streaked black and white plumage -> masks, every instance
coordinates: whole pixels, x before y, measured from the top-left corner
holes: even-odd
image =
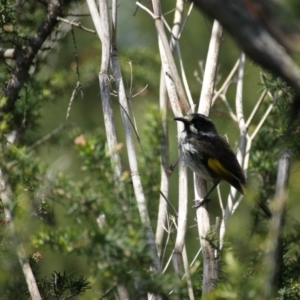
[[[184,122],[184,128],[179,137],[179,146],[182,158],[187,166],[201,178],[213,183],[213,186],[204,199],[200,203],[201,206],[213,190],[222,180],[227,182],[242,194],[244,194],[244,189],[247,183],[243,170],[239,164],[235,154],[226,140],[220,135],[219,135],[213,122],[207,117],[201,114],[190,114],[184,117],[178,117],[173,120]],[[258,203],[267,215],[270,217],[271,213],[266,205],[259,200]]]

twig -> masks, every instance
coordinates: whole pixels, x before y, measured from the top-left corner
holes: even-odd
[[[199,255],[200,255],[200,254],[202,250],[202,248],[200,247],[195,256],[193,260],[191,261],[190,266],[191,268],[197,260]]]
[[[82,85],[80,81],[79,68],[78,54],[75,37],[73,28],[72,27],[71,32],[73,44],[73,49],[75,58],[76,66],[76,80],[77,80],[75,88],[72,93],[67,110],[66,120],[68,119],[70,112],[72,104],[74,101],[79,91],[80,91],[82,100],[84,99]]]
[[[239,65],[239,60],[241,59],[238,59],[226,79],[223,83],[219,90],[214,94],[213,101],[212,101],[214,105],[214,103],[219,96],[229,84],[236,71],[237,70]]]
[[[200,101],[198,109],[198,112],[208,116],[212,102],[216,76],[218,60],[222,37],[222,26],[216,21],[214,21],[209,46],[206,62]],[[210,293],[214,287],[213,282],[218,278],[217,263],[213,250],[210,243],[207,239],[207,236],[210,230],[210,226],[209,217],[206,204],[196,210],[199,237],[202,250],[203,264],[203,270],[202,293],[204,295]],[[195,199],[200,199],[206,196],[206,183],[204,180],[200,180],[194,172],[194,187]]]
[[[164,52],[165,59],[169,69],[170,73],[166,73],[165,64],[163,64],[165,72],[165,76],[170,78],[174,83],[175,88],[178,95],[177,96],[183,107],[186,113],[190,111],[190,107],[181,82],[172,54],[171,50],[169,46],[167,38],[164,30],[163,23],[161,20],[161,12],[160,5],[158,0],[152,0],[153,11],[155,16],[154,20],[157,33],[159,38],[160,52]]]
[[[119,153],[115,151],[117,144],[117,140],[115,124],[113,114],[113,110],[110,96],[108,72],[111,58],[111,44],[109,23],[108,4],[106,0],[99,2],[99,12],[94,0],[86,0],[98,35],[102,44],[102,53],[99,77],[99,81],[105,127],[108,147],[114,172],[115,184],[115,188],[118,194],[122,194],[126,197],[124,185],[120,179],[122,174],[122,167]],[[125,287],[121,284],[117,283],[118,293],[127,297],[128,293]],[[124,210],[125,205],[122,200],[118,198],[120,202],[120,207],[122,210],[123,216],[127,218],[126,212]]]
[[[243,99],[242,95],[243,87],[244,73],[245,61],[245,57],[244,53],[241,53],[239,61],[237,76],[237,83],[235,103],[236,103],[236,110],[237,120],[239,128],[240,134],[238,146],[237,158],[241,166],[243,166],[243,162],[247,145],[247,129],[245,125],[243,106]],[[224,216],[223,216],[220,228],[220,233],[219,244],[220,250],[223,246],[225,233],[226,231],[226,226],[232,214],[233,210],[235,197],[237,192],[235,188],[231,187],[228,197]]]
[[[182,33],[189,18],[191,13],[194,6],[194,3],[190,3],[190,5],[185,19],[184,20],[179,33],[178,36],[178,41],[180,38]]]
[[[219,97],[221,98],[227,109],[230,117],[231,117],[234,122],[237,122],[237,118],[232,109],[229,103],[228,102],[225,94],[220,94]]]
[[[183,257],[183,262],[185,273],[185,275],[187,283],[189,298],[190,300],[194,300],[195,298],[194,294],[193,287],[190,274],[188,259],[187,255],[186,246],[184,246],[182,255]]]
[[[161,264],[163,265],[163,263],[165,256],[167,249],[168,251],[170,236],[171,238],[172,229],[172,225],[170,225],[170,219],[168,215],[167,214],[167,219],[165,223],[167,227],[168,228],[164,227],[164,229],[167,233],[167,236],[165,240],[164,247],[163,251],[162,252],[159,257],[160,257]],[[159,253],[159,250],[158,251]]]
[[[107,290],[103,293],[99,299],[99,300],[103,300],[107,299],[107,297],[111,292],[112,290],[116,288],[116,284],[115,284],[112,286]]]
[[[184,67],[181,55],[180,46],[178,42],[176,45],[176,50],[179,62],[180,69],[183,82],[187,96],[189,104],[191,108],[191,111],[194,112],[196,106],[192,98],[192,97],[188,83],[186,75],[184,68]]]
[[[256,127],[253,133],[251,134],[250,139],[253,140],[262,126],[268,116],[273,108],[276,102],[277,98],[276,95],[273,99],[272,103],[271,103],[261,119],[260,120],[259,124]]]
[[[68,120],[70,113],[72,105],[80,89],[80,91],[82,91],[81,84],[78,80],[76,83],[75,89],[74,87],[70,100],[69,99],[69,103],[67,109],[66,120]]]
[[[35,142],[26,149],[29,151],[30,151],[42,144],[53,137],[53,136],[57,134],[63,130],[69,127],[73,126],[73,124],[63,124],[46,135],[40,139]]]
[[[282,267],[282,239],[284,220],[285,211],[288,195],[288,187],[290,168],[290,162],[291,154],[289,150],[284,149],[281,154],[279,160],[277,175],[276,189],[275,196],[275,208],[271,224],[269,239],[267,263],[266,274],[266,281],[265,288],[264,299],[270,299],[274,297],[276,292],[274,287],[278,287],[279,279],[280,268]]]
[[[63,22],[72,26],[78,27],[79,28],[87,32],[91,33],[96,34],[96,31],[85,27],[81,25],[82,24],[74,21],[71,21],[67,19],[61,17],[57,17],[57,20]]]
[[[218,62],[218,58],[220,49],[222,34],[223,31],[221,25],[215,20],[212,29],[211,40],[209,46],[207,57],[205,65],[205,71],[203,81],[202,89],[200,97],[199,104],[198,112],[208,116],[210,108],[212,104],[213,95],[215,84],[215,79],[217,71]]]
[[[150,251],[151,255],[152,265],[153,271],[157,273],[161,271],[161,267],[160,262],[158,258],[154,237],[148,212],[147,207],[146,201],[139,173],[137,159],[134,142],[131,126],[131,123],[128,117],[129,113],[127,98],[126,94],[123,80],[119,64],[117,55],[116,48],[112,48],[111,63],[113,74],[115,79],[116,89],[119,97],[119,101],[122,106],[121,113],[122,121],[124,129],[125,134],[125,138],[129,163],[131,173],[132,181],[140,217],[145,230],[146,237]],[[108,10],[107,4],[106,2],[105,13],[106,14]],[[116,33],[112,34],[115,38]],[[116,41],[113,41],[114,46]]]
[[[139,2],[135,2],[137,3],[135,4],[143,10],[147,12],[153,19],[157,18],[147,7],[143,5]]]
[[[223,206],[222,196],[220,190],[220,185],[218,185],[217,188],[218,197],[221,210],[222,214],[222,217],[224,217],[225,213],[224,204]]]
[[[170,48],[168,44],[166,45],[162,43],[161,35],[159,35],[158,42],[162,64],[162,68],[161,85],[160,95],[164,94],[164,87],[163,83],[164,81],[167,90],[171,106],[175,116],[181,116],[182,114],[178,99],[179,97],[176,92],[176,82],[174,82],[173,78],[170,74],[172,73],[172,66],[169,65],[173,63],[175,65],[172,57],[168,57],[166,53],[169,52],[171,53]],[[183,163],[183,161],[179,161],[178,165],[179,171],[179,204],[183,206],[187,206],[187,178],[186,169]],[[183,214],[187,214],[187,209],[182,209],[184,210],[179,210],[180,220],[184,220]],[[180,225],[180,232],[183,228],[183,230],[180,234],[180,238],[184,240],[185,230],[187,230]],[[180,133],[183,129],[183,124],[177,123],[177,129]],[[157,2],[153,3],[157,12],[160,13],[159,6]],[[179,248],[185,243],[181,243],[178,239],[177,244]],[[178,253],[181,253],[182,249],[178,248]],[[186,222],[183,222],[182,225],[185,226]],[[160,23],[156,26],[160,28]],[[162,32],[162,36],[164,36],[164,32]],[[170,174],[166,173],[166,177]],[[162,101],[167,101],[167,97],[166,99]],[[176,259],[175,265],[178,261]],[[168,168],[167,164],[165,168]],[[175,72],[177,72],[175,67]],[[168,172],[168,169],[165,170]],[[169,62],[172,61],[172,63]],[[162,96],[165,97],[165,95]]]
[[[40,300],[42,299],[40,294],[38,288],[34,275],[26,255],[23,245],[17,240],[12,212],[13,208],[12,197],[12,193],[10,187],[6,181],[3,173],[0,168],[0,199],[2,200],[7,230],[11,240],[16,248],[15,250],[23,272],[27,285],[30,295],[32,299]]]
[[[171,72],[170,62],[167,57],[167,52],[172,53],[178,45],[178,39],[177,39],[180,29],[184,7],[184,0],[177,0],[176,5],[170,42],[166,49],[166,45],[163,45],[161,37],[159,35],[159,47],[162,60],[162,70],[161,74],[160,99],[161,107],[163,111],[163,125],[166,130],[167,128],[167,122],[166,118],[167,106],[167,100],[166,89],[168,92],[170,101],[175,115],[181,115],[181,110],[179,106],[176,90],[176,86],[170,77],[165,76],[164,72],[170,74]],[[187,179],[186,168],[182,161],[179,164],[179,193],[178,224],[177,233],[172,258],[174,268],[176,273],[179,274],[181,257],[185,242],[185,238],[187,219]],[[169,166],[169,158],[164,149],[162,149],[162,171],[165,178],[163,184],[168,184],[164,188],[169,188],[169,174],[168,170]],[[166,204],[160,202],[159,221],[163,221],[166,217],[167,212],[164,208]],[[157,228],[157,240],[161,245],[163,237],[162,224],[160,223],[160,227]],[[153,5],[155,13],[161,14],[159,3],[154,0]],[[168,137],[164,135],[164,139],[161,143],[163,147],[168,145]],[[159,25],[160,24],[156,24],[158,29]],[[179,53],[179,58],[180,56],[180,50]]]
[[[116,179],[116,182],[119,182],[122,172],[121,162],[119,154],[115,151],[117,143],[117,139],[114,119],[112,105],[110,97],[108,72],[110,59],[110,42],[109,31],[108,14],[105,20],[105,15],[101,19],[96,5],[94,0],[87,0],[87,2],[92,18],[95,27],[98,35],[102,43],[102,55],[100,71],[99,77],[100,89],[103,110],[104,120],[105,127],[109,151],[111,156],[112,161],[112,165],[115,166],[114,171],[114,175]]]
[[[247,127],[245,128],[249,128],[249,127],[254,117],[263,101],[268,92],[268,91],[266,88],[261,95],[255,106],[252,111],[247,121],[245,126]]]

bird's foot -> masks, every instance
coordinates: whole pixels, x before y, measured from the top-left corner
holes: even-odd
[[[212,200],[208,198],[202,198],[200,199],[195,199],[194,202],[195,204],[193,206],[194,209],[196,209],[200,207],[204,204],[208,203],[208,202]]]

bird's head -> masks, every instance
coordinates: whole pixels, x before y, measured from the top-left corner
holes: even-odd
[[[184,117],[178,117],[173,119],[176,121],[180,121],[184,123],[184,130],[188,133],[190,133],[202,135],[213,136],[218,134],[214,124],[209,118],[204,115],[193,113],[195,114],[190,114]]]

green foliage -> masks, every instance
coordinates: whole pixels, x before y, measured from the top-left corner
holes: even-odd
[[[59,272],[54,272],[51,274],[51,278],[44,278],[40,283],[39,281],[39,286],[41,290],[42,298],[45,299],[51,299],[53,296],[56,299],[70,299],[75,297],[81,293],[85,292],[88,289],[90,289],[90,282],[87,281],[87,279],[81,276],[77,276],[71,273],[67,274],[66,272],[61,273]]]
[[[294,158],[299,158],[300,141],[299,134],[297,134],[299,126],[299,121],[297,118],[292,125],[290,122],[290,116],[291,102],[294,96],[292,90],[279,78],[272,76],[268,77],[264,77],[264,82],[265,86],[275,97],[275,106],[263,125],[254,141],[251,151],[250,168],[251,173],[259,174],[259,178],[261,189],[261,198],[266,199],[274,195],[278,161],[281,152],[287,148],[291,150]],[[262,106],[265,111],[269,105],[271,100],[265,100]]]
[[[121,179],[116,179],[107,148],[103,127],[97,131],[75,127],[66,134],[53,137],[36,149],[30,146],[49,128],[39,130],[47,117],[52,121],[51,126],[58,120],[47,104],[57,105],[59,110],[65,109],[76,82],[76,63],[72,50],[66,48],[58,55],[53,50],[44,61],[36,60],[30,71],[30,79],[22,89],[13,111],[0,117],[0,167],[4,174],[9,188],[12,192],[10,209],[13,214],[16,236],[24,245],[40,289],[43,299],[66,299],[80,295],[82,299],[91,299],[92,291],[97,299],[108,290],[107,299],[113,299],[117,284],[125,285],[132,300],[148,292],[159,293],[166,298],[188,299],[185,279],[177,279],[170,267],[165,274],[154,274],[150,268],[151,262],[149,247],[136,205],[130,174],[126,167],[127,161],[123,143],[118,144],[115,150],[120,154],[124,167]],[[137,146],[139,169],[151,219],[155,224],[159,197],[161,116],[158,106],[145,104],[153,94],[157,99],[159,83],[160,59],[158,54],[148,47],[138,48],[132,47],[118,53],[128,95],[134,105],[143,106],[143,117],[137,115],[138,131]],[[265,279],[263,266],[267,236],[265,223],[256,218],[246,219],[242,215],[235,225],[237,231],[228,234],[226,244],[220,255],[219,268],[220,279],[215,284],[216,289],[210,299],[254,299],[258,297]],[[276,179],[277,159],[282,148],[282,143],[287,141],[295,156],[299,154],[299,124],[293,124],[290,136],[285,135],[288,125],[288,113],[292,96],[291,91],[281,80],[272,77],[265,79],[265,84],[272,93],[281,91],[274,110],[256,138],[250,161],[252,170],[260,180],[264,199],[274,194],[274,183]],[[0,2],[0,47],[9,48],[26,46],[47,13],[42,1],[18,1],[19,5],[5,0]],[[7,233],[3,208],[0,206],[0,287],[3,299],[25,299],[29,297],[28,289],[15,254],[15,245]],[[300,291],[298,281],[300,262],[298,251],[300,239],[297,222],[288,225],[296,229],[294,233],[287,229],[280,286],[277,299],[299,299]],[[78,29],[74,29],[76,40],[78,32],[78,46],[84,49],[78,53],[81,82],[86,93],[97,81],[99,40],[82,43]],[[73,155],[71,164],[76,166],[70,171],[57,171],[52,164],[45,163],[54,149],[69,158]],[[202,294],[202,267],[199,262],[190,270],[196,298]],[[2,89],[13,68],[13,62],[1,62],[0,83]],[[84,101],[80,113],[87,120],[95,107],[83,114],[90,101]],[[16,143],[9,143],[6,138],[13,133],[17,135]],[[148,84],[148,88],[135,99],[134,94],[142,90]],[[52,41],[55,49],[58,35],[57,30]],[[75,1],[67,1],[64,7],[65,11]],[[63,49],[71,38],[60,42]],[[174,246],[171,233],[168,248]],[[1,99],[0,107],[4,105],[5,99]]]

